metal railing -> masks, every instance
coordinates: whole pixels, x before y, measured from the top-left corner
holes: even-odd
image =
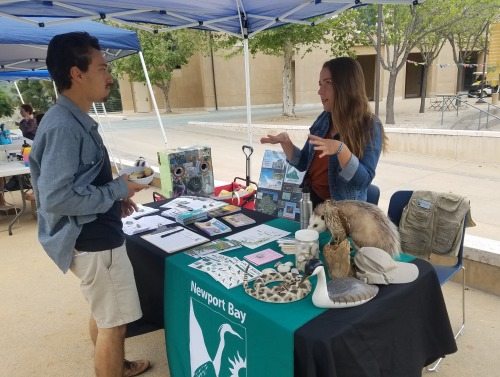
[[[466,100],[463,100],[459,94],[455,96],[443,97],[443,105],[441,108],[442,115],[441,116],[441,126],[445,125],[444,124],[444,120],[445,100],[449,101],[456,110],[456,114],[458,118],[460,107],[465,106],[472,109],[477,110],[479,114],[478,119],[478,125],[477,130],[481,130],[481,123],[482,117],[486,117],[485,129],[488,129],[488,125],[490,121],[490,117],[500,121],[500,117],[494,114],[490,110],[491,108],[500,109],[500,107],[492,104],[488,104],[488,110],[482,109],[470,103]]]
[[[110,99],[104,104],[106,111],[106,112],[110,113],[117,112],[122,112],[122,104],[121,99]],[[96,108],[99,114],[104,114],[103,104],[101,103],[95,103]]]

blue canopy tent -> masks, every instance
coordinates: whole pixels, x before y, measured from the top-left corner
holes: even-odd
[[[0,72],[0,81],[6,81],[13,82],[18,93],[19,99],[20,97],[21,102],[24,102],[23,98],[21,94],[17,85],[16,81],[23,80],[51,80],[51,76],[47,70],[35,70],[33,71],[6,71]],[[55,86],[54,88],[55,92],[56,90]]]
[[[30,16],[26,18],[11,17],[7,14],[3,14],[0,10],[0,74],[5,74],[23,71],[22,77],[33,79],[37,70],[46,70],[45,60],[48,44],[54,35],[75,31],[85,31],[98,38],[105,58],[108,62],[117,59],[136,53],[140,55],[146,77],[147,77],[147,70],[143,61],[140,43],[135,32],[106,25],[102,23],[87,20]],[[166,146],[167,139],[158,109],[154,99],[155,109]],[[150,86],[150,95],[154,98],[154,94]],[[42,27],[42,25],[50,25],[50,27]],[[0,76],[0,80],[5,80]]]
[[[25,79],[34,80],[50,80],[51,76],[47,70],[37,70],[33,71],[6,71],[0,72],[0,81],[16,81]]]
[[[0,4],[0,14],[7,15],[36,25],[37,23],[26,19],[34,15],[43,15],[53,17],[64,17],[76,20],[103,19],[110,20],[138,28],[153,31],[142,23],[165,25],[159,32],[168,31],[184,28],[192,28],[211,31],[222,32],[242,38],[244,47],[248,138],[248,143],[252,146],[252,140],[248,38],[264,30],[289,24],[303,24],[313,26],[326,20],[336,14],[351,8],[369,4],[418,4],[420,0],[254,0],[205,0],[201,1],[171,0],[109,0],[105,2],[101,0],[61,0],[56,2],[31,0],[3,0]],[[67,20],[47,22],[40,26],[58,25],[69,22]],[[309,19],[320,17],[313,22]],[[147,85],[151,87],[148,76]]]
[[[108,26],[98,22],[86,21],[80,21],[76,24],[60,24],[45,28],[39,27],[39,24],[61,21],[61,19],[41,18],[30,18],[31,22],[27,23],[17,19],[13,19],[2,16],[0,20],[0,72],[46,69],[45,61],[48,44],[54,35],[75,31],[85,31],[99,38],[106,60],[111,61],[141,51],[140,45],[136,32]]]

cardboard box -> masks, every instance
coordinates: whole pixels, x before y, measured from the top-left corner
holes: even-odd
[[[211,150],[209,146],[195,146],[183,147],[178,149],[158,152],[158,159],[160,172],[162,192],[164,196],[171,198],[189,195],[206,197],[214,194],[214,176],[212,167]]]

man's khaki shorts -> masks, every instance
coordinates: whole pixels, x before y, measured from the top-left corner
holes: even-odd
[[[142,317],[142,313],[132,266],[124,245],[119,248],[97,252],[75,251],[70,269],[81,281],[81,290],[85,299],[89,302],[92,316],[96,321],[98,328],[111,328],[132,322]]]

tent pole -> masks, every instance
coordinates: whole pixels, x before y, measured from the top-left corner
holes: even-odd
[[[55,97],[57,100],[58,96],[58,93],[57,88],[55,83],[56,82],[52,80],[53,85],[55,93]]]
[[[17,91],[19,98],[20,96],[21,103],[24,103],[23,97],[22,96],[17,85],[17,83],[18,82],[14,81],[14,84]]]
[[[138,53],[143,69],[148,87],[153,104],[158,119],[164,139],[165,147],[168,148],[167,139],[167,138],[162,121],[160,115],[157,105],[152,86],[151,85],[148,73],[143,56],[142,52],[140,50]]]
[[[109,143],[107,139],[97,110],[94,102],[93,101],[92,106],[95,114],[102,134],[104,143],[108,150],[108,154],[110,155],[110,160],[112,160],[115,166],[117,174],[121,170],[118,167],[116,161],[113,156]]]
[[[108,129],[110,132],[111,138],[111,142],[116,153],[121,169],[123,169],[123,164],[121,159],[120,154],[117,147],[116,148],[116,144],[109,119],[106,108],[105,107],[105,103],[102,103],[103,108],[103,112],[106,119]]]
[[[377,38],[377,49],[375,71],[375,94],[374,98],[375,104],[375,114],[378,118],[379,114],[380,89],[380,82],[381,48],[381,30],[382,16],[383,18],[382,11],[382,4],[378,4],[378,15]]]
[[[251,107],[250,84],[249,60],[248,37],[243,39],[244,51],[245,72],[246,94],[246,99],[247,121],[248,143],[252,148],[252,130]]]

